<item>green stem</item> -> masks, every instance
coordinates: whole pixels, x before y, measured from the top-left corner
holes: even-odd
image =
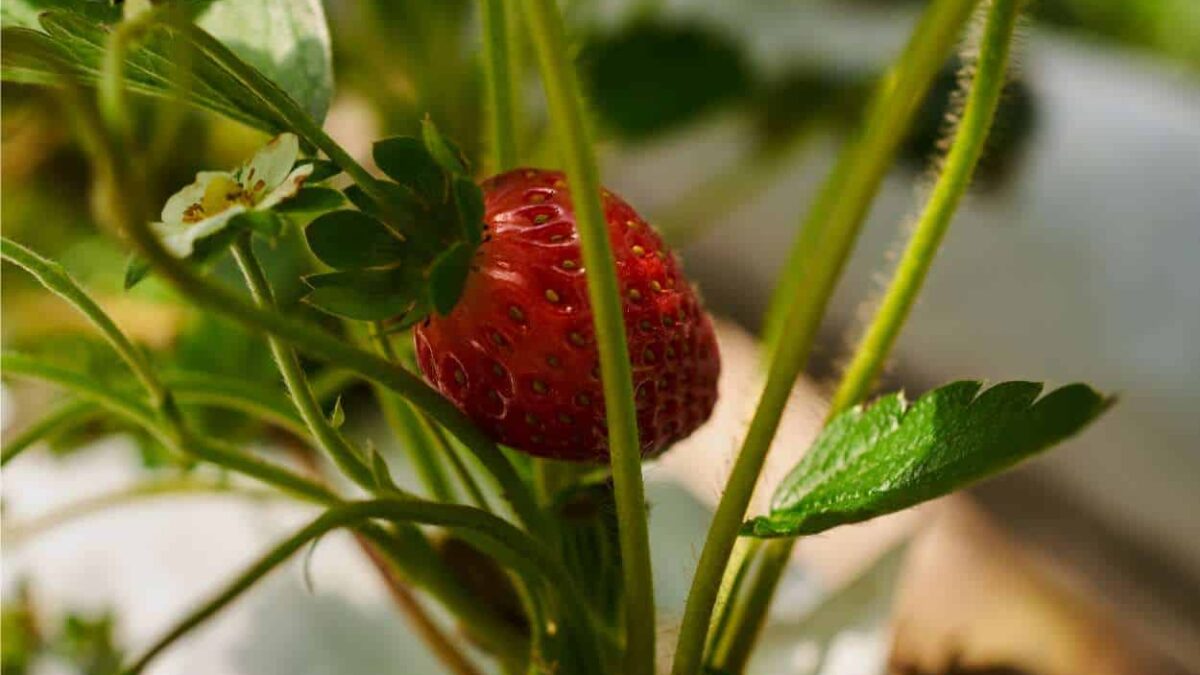
[[[587,276],[587,284],[599,352],[608,424],[610,456],[618,517],[626,603],[626,654],[623,672],[632,675],[649,675],[654,672],[655,612],[640,450],[627,342],[615,265],[601,203],[598,169],[586,126],[582,95],[566,42],[562,20],[555,0],[523,0],[526,22],[535,47],[552,120],[564,154],[567,178],[571,187]]]
[[[53,433],[77,426],[95,417],[98,412],[96,405],[89,401],[72,401],[67,403],[31,424],[14,437],[6,440],[0,453],[0,466],[6,465],[28,448],[38,441]]]
[[[431,496],[440,501],[455,502],[455,496],[429,437],[420,424],[417,411],[406,401],[376,383],[372,383],[377,399],[386,422],[407,454],[421,481]],[[380,354],[390,362],[397,363],[397,357],[390,340],[380,324],[377,322],[370,327],[371,338]]]
[[[194,404],[220,407],[241,412],[264,423],[276,426],[306,441],[311,440],[308,428],[296,412],[295,405],[274,388],[259,386],[254,383],[202,372],[188,371],[166,372],[162,379],[180,405]]]
[[[534,540],[501,519],[472,507],[432,503],[416,500],[379,499],[371,501],[349,503],[332,508],[310,524],[271,550],[214,597],[199,607],[177,624],[145,652],[124,672],[128,675],[140,673],[150,661],[178,639],[214,615],[310,541],[334,529],[355,525],[371,519],[385,519],[398,522],[440,526],[464,531],[491,542],[506,553],[503,557],[511,563],[522,565],[523,572],[543,577],[560,596],[571,611],[571,619],[582,622],[589,621],[576,584],[553,555]],[[595,653],[588,656],[600,664],[601,654]]]
[[[32,537],[80,518],[109,509],[159,497],[168,496],[207,494],[225,494],[256,499],[267,499],[284,497],[284,493],[262,490],[251,490],[237,486],[223,480],[209,480],[188,476],[151,480],[78,501],[53,511],[5,528],[4,535],[6,543],[17,546]]]
[[[900,58],[882,78],[868,106],[867,118],[860,136],[848,142],[803,222],[801,232],[783,268],[784,274],[774,292],[764,323],[764,340],[773,353],[783,339],[794,341],[798,337],[784,329],[785,317],[801,304],[818,305],[809,310],[820,316],[875,196],[900,144],[936,74],[948,57],[977,0],[934,0],[922,16]]]
[[[133,344],[104,311],[58,263],[47,259],[16,242],[0,236],[0,257],[15,264],[30,273],[46,288],[66,301],[93,324],[152,396],[156,406],[167,399],[168,394],[143,351]]]
[[[323,487],[284,468],[241,453],[217,441],[192,435],[181,437],[173,430],[166,427],[161,419],[144,403],[126,394],[111,390],[87,375],[72,372],[20,354],[4,353],[0,358],[0,367],[7,376],[23,377],[48,382],[71,391],[80,398],[91,401],[117,415],[143,428],[165,445],[180,454],[192,455],[239,472],[311,501],[327,503],[337,497]]]
[[[930,267],[958,205],[970,182],[974,169],[983,150],[1004,86],[1012,36],[1018,13],[1019,0],[992,0],[992,5],[983,35],[971,90],[940,175],[873,321],[862,339],[833,399],[830,418],[863,400],[876,380],[926,278]]]
[[[712,522],[688,597],[673,667],[673,675],[692,675],[700,670],[714,605],[742,520],[795,381],[807,361],[815,334],[871,199],[912,114],[967,18],[975,0],[936,0],[922,18],[903,55],[876,95],[863,138],[844,153],[806,222],[793,257],[776,295],[773,316],[784,316],[778,342],[772,354],[766,385]]]
[[[329,421],[315,397],[295,351],[280,339],[269,335],[267,339],[271,352],[293,401],[301,417],[319,445],[345,475],[369,492],[375,491],[376,487],[372,471],[362,460],[341,434]],[[232,247],[234,257],[242,272],[252,297],[264,310],[277,310],[273,292],[265,273],[255,255],[248,235],[241,235]]]
[[[488,131],[492,149],[492,160],[491,173],[500,173],[516,166],[518,159],[520,80],[515,67],[513,50],[517,46],[509,42],[508,22],[506,15],[506,3],[502,0],[480,0],[480,11],[483,33],[484,72],[488,114]]]
[[[357,348],[317,327],[274,311],[265,311],[243,298],[201,277],[165,251],[143,221],[128,222],[129,237],[142,254],[166,280],[173,284],[180,293],[202,308],[229,316],[247,326],[261,330],[291,343],[313,356],[332,364],[355,372],[365,379],[378,382],[401,395],[426,412],[471,450],[496,481],[518,517],[532,530],[540,529],[542,519],[530,492],[495,444],[472,424],[470,420],[450,402],[407,370],[376,355]]]
[[[987,138],[1004,85],[1012,38],[1020,8],[1020,0],[992,0],[975,64],[975,76],[950,150],[938,179],[882,302],[834,396],[827,421],[864,400],[876,380],[915,301],[958,204],[966,190]],[[741,606],[744,610],[732,622],[733,629],[716,647],[709,665],[725,672],[741,672],[764,622],[772,595],[790,558],[795,538],[756,544],[754,557],[759,559],[758,571]]]

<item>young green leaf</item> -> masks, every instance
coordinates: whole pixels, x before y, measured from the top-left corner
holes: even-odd
[[[422,122],[422,136],[425,147],[437,163],[444,169],[454,175],[465,175],[468,171],[467,163],[461,151],[450,141],[442,135],[430,117],[426,116]]]
[[[368,440],[366,447],[366,453],[368,457],[373,479],[377,488],[382,491],[396,493],[400,491],[393,478],[385,459],[375,446]]]
[[[306,182],[310,184],[322,182],[339,175],[342,173],[342,168],[333,161],[325,159],[301,159],[296,164],[312,164],[313,170]]]
[[[760,537],[781,537],[811,534],[897,511],[943,495],[990,476],[1077,433],[1113,402],[1082,383],[1065,386],[1037,400],[1043,385],[1029,382],[1006,382],[980,393],[981,383],[963,380],[932,391],[909,407],[900,394],[888,395],[867,409],[853,408],[834,419],[775,493],[770,513],[744,524],[743,534]]]
[[[344,270],[356,270],[397,264],[405,257],[405,243],[395,237],[382,223],[361,211],[349,210],[339,210],[323,214],[308,225],[305,231],[309,247],[317,258],[332,268]]]
[[[329,211],[343,207],[346,203],[346,199],[341,192],[332,188],[316,186],[305,186],[295,196],[274,207],[275,212],[290,214],[311,214]]]
[[[330,425],[335,429],[339,429],[344,425],[345,419],[345,414],[343,409],[341,396],[338,396],[335,401],[334,407],[329,418]]]
[[[333,315],[351,319],[369,321],[382,320],[404,315],[412,309],[422,288],[419,271],[406,266],[402,268],[375,270],[355,270],[313,275],[305,278],[305,282],[314,289],[303,299],[308,304]]]
[[[477,245],[481,242],[485,208],[482,189],[469,178],[461,176],[454,178],[452,186],[454,199],[463,235],[470,244]]]
[[[373,158],[378,167],[390,178],[397,183],[410,189],[429,204],[440,204],[445,200],[446,177],[441,167],[421,143],[415,138],[397,136],[376,141],[373,146]]]
[[[124,290],[128,291],[133,288],[143,280],[151,272],[151,266],[148,261],[136,255],[131,255],[126,265],[123,283]]]
[[[285,223],[278,214],[270,210],[251,210],[239,214],[232,219],[230,223],[231,227],[247,230],[270,241],[276,241],[283,232]]]
[[[434,260],[430,268],[428,285],[431,304],[438,313],[444,315],[450,312],[462,294],[475,250],[472,246],[462,243],[458,243],[446,250]]]

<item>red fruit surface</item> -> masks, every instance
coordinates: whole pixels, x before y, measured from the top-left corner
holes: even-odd
[[[447,316],[434,315],[413,330],[419,366],[427,381],[449,398],[496,441],[537,456],[574,461],[606,461],[608,456],[603,395],[599,375],[599,360],[573,208],[562,172],[518,168],[484,181],[486,233],[460,301]],[[694,431],[710,416],[716,397],[720,361],[712,324],[677,261],[658,236],[625,201],[605,190],[602,201],[622,293],[623,309],[633,375],[642,455],[653,456]]]

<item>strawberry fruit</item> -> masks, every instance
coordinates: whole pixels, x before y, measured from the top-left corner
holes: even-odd
[[[425,379],[449,398],[496,441],[537,456],[571,461],[606,461],[608,454],[605,414],[598,355],[577,230],[569,192],[562,172],[519,168],[483,182],[486,238],[477,252],[461,298],[448,315],[434,315],[414,329],[417,360]],[[710,416],[715,400],[720,361],[712,324],[677,261],[658,236],[625,201],[605,190],[601,198],[621,288],[625,323],[632,368],[641,451],[651,457],[693,432]]]

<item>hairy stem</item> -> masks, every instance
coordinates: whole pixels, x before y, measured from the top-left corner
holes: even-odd
[[[609,435],[609,448],[619,525],[619,533],[626,602],[626,652],[623,672],[632,675],[651,675],[654,669],[655,615],[641,459],[628,350],[616,269],[600,198],[598,169],[586,126],[582,94],[567,47],[562,18],[555,0],[523,0],[526,21],[535,46],[552,120],[563,151],[567,177],[571,188],[587,274],[587,284],[599,352]]]
[[[1005,82],[1012,39],[1021,0],[992,0],[975,64],[975,74],[963,113],[941,172],[882,302],[834,396],[827,418],[832,419],[864,399],[880,372],[923,284],[938,248],[971,177],[985,144]],[[739,607],[742,611],[732,621],[733,629],[715,648],[709,665],[727,672],[741,672],[765,620],[770,601],[790,557],[795,538],[768,542],[756,542],[753,557],[758,559],[757,573]]]
[[[273,336],[267,336],[268,345],[290,395],[301,417],[319,445],[345,475],[369,492],[375,491],[375,482],[371,471],[337,429],[331,424],[315,397],[295,351],[280,339]],[[265,273],[255,255],[248,235],[241,235],[233,247],[233,253],[253,298],[264,309],[275,310],[276,306],[273,292]]]
[[[807,361],[816,331],[871,199],[912,114],[969,15],[975,0],[936,0],[922,18],[899,62],[879,90],[862,137],[843,155],[806,222],[792,259],[778,288],[772,316],[783,315],[778,343],[772,353],[766,385],[712,522],[688,596],[672,672],[676,675],[692,675],[700,670],[713,609],[734,542],[793,385]]]

